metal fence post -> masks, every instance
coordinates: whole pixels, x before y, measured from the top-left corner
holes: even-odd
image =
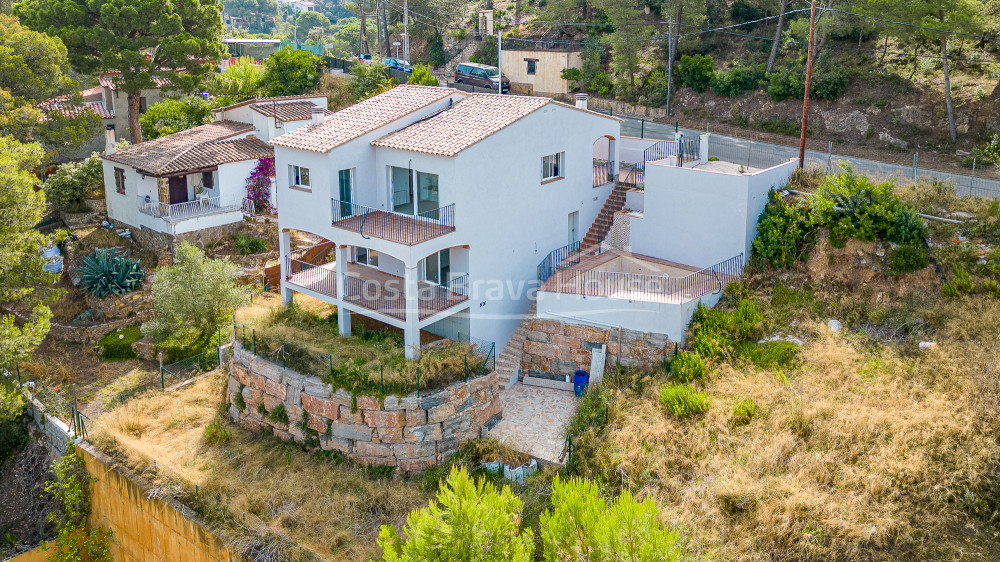
[[[417,396],[419,399],[420,395],[420,368],[418,365],[417,370]]]
[[[918,165],[918,152],[915,152],[913,158],[913,175],[915,195],[916,195],[917,189]]]
[[[330,354],[329,357],[329,363],[330,375],[332,378],[333,374],[333,369],[332,358],[332,354]]]
[[[384,381],[384,376],[383,371],[384,365],[380,364],[380,385],[381,393],[384,397],[385,394]]]
[[[827,172],[829,174],[832,168],[832,153],[833,141],[829,141],[828,146]]]
[[[464,377],[466,383],[468,380],[468,355],[467,352],[464,356]]]
[[[257,353],[256,344],[255,327],[253,330],[252,328],[253,346],[253,352],[256,356]]]
[[[161,350],[158,354],[159,367],[161,378],[161,391],[165,389],[164,377],[163,358],[163,353]]]
[[[644,118],[640,120],[640,139],[644,139],[644,126],[645,122]]]

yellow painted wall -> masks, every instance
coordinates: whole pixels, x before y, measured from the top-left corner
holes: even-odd
[[[530,89],[537,94],[564,94],[569,92],[569,83],[561,77],[562,70],[569,68],[580,68],[582,64],[579,51],[514,50],[503,49],[502,54],[502,72],[513,83]],[[524,59],[537,59],[535,75],[527,74],[527,63]]]
[[[224,562],[243,560],[240,556],[232,554],[226,544],[197,521],[192,510],[172,500],[148,499],[148,487],[128,477],[118,465],[87,445],[76,449],[82,455],[89,473],[95,480],[91,485],[92,505],[88,525],[112,530],[114,534],[111,549],[115,562]],[[45,554],[39,547],[13,559],[13,562],[42,562],[46,560]]]

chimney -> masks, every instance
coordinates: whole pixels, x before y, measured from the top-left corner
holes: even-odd
[[[107,124],[105,132],[105,155],[113,155],[116,151],[116,141],[115,126],[112,124]]]
[[[588,109],[588,103],[589,95],[586,93],[577,93],[575,97],[576,99],[575,106],[582,109]]]
[[[313,124],[321,124],[325,122],[325,109],[319,106],[314,106],[312,109],[312,120],[311,120]]]

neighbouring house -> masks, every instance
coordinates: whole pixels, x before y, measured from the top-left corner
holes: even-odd
[[[273,148],[266,143],[280,131],[293,130],[325,115],[325,96],[293,96],[282,98],[261,98],[213,110],[214,122],[115,150],[113,129],[107,130],[107,143],[103,166],[108,215],[117,228],[127,228],[144,246],[156,248],[170,247],[178,239],[191,239],[210,242],[227,233],[243,220],[248,179],[261,160],[273,158]],[[271,203],[276,203],[272,190]]]
[[[513,86],[536,95],[553,96],[570,93],[570,83],[562,77],[563,70],[570,68],[580,68],[582,64],[579,46],[561,48],[509,48],[505,45],[501,53],[502,73],[509,78]]]
[[[280,5],[295,12],[314,11],[318,11],[318,4],[310,0],[278,0],[279,5]]]
[[[105,73],[100,76],[98,86],[80,92],[83,99],[81,104],[75,103],[67,96],[46,101],[39,106],[46,111],[58,111],[68,116],[73,116],[85,111],[92,111],[101,117],[106,130],[110,126],[114,131],[117,138],[129,138],[130,132],[128,121],[127,95],[116,87],[114,80],[117,74]],[[58,161],[76,160],[90,156],[93,152],[102,152],[105,146],[105,134],[102,130],[76,149],[61,151]],[[157,88],[142,90],[140,100],[140,113],[145,113],[148,107],[162,100],[160,87],[168,85],[166,79],[156,78]]]
[[[282,265],[281,288],[286,303],[296,291],[337,305],[340,332],[351,334],[351,314],[362,314],[403,330],[408,357],[418,356],[420,330],[453,339],[477,338],[505,344],[531,305],[538,262],[553,249],[581,239],[583,227],[595,221],[614,184],[607,168],[616,159],[620,120],[546,98],[468,93],[443,87],[402,85],[270,141],[275,149]],[[308,231],[336,244],[336,261],[316,265],[300,259],[307,250],[289,251],[290,230]],[[603,153],[601,173],[595,173],[595,150]]]
[[[220,62],[220,67],[224,70],[236,59],[244,57],[249,57],[257,61],[264,62],[280,48],[281,43],[281,39],[255,39],[233,38],[227,38],[223,40],[226,45],[230,58]]]

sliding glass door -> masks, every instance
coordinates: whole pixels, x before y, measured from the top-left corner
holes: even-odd
[[[389,175],[391,188],[393,211],[398,213],[412,215],[417,214],[434,219],[438,218],[435,212],[439,206],[439,179],[437,174],[426,173],[399,167],[390,167]]]

